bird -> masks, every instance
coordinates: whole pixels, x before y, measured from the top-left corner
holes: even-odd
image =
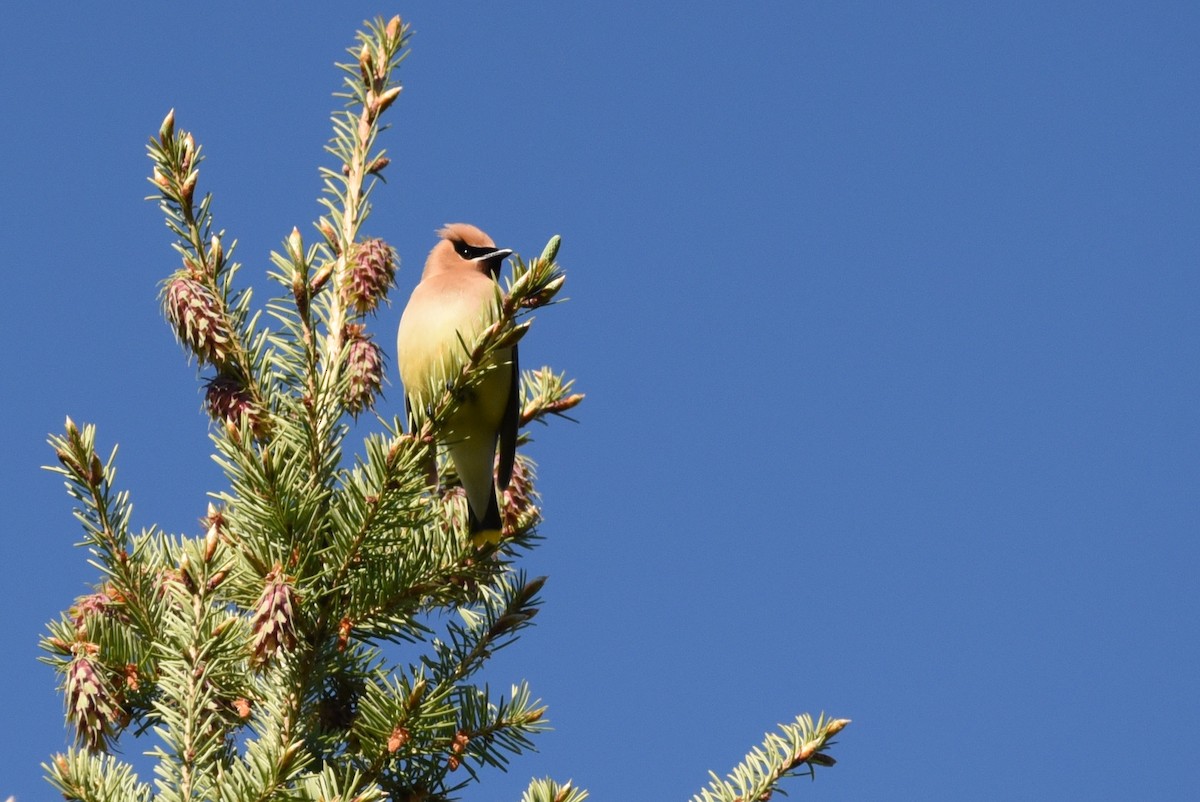
[[[429,253],[421,277],[402,314],[397,336],[397,364],[404,387],[410,430],[414,430],[449,380],[458,375],[478,334],[497,320],[500,295],[497,277],[502,263],[513,251],[497,247],[491,237],[472,224],[451,223],[436,232],[440,239]],[[502,493],[510,484],[515,457],[519,412],[518,350],[516,344],[496,351],[478,369],[486,371],[480,381],[464,393],[437,438],[444,446],[467,495],[470,538],[475,547],[498,543],[502,529],[497,489]],[[499,449],[498,469],[493,471]]]

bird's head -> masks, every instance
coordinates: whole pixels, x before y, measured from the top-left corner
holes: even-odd
[[[424,276],[450,271],[474,270],[496,279],[502,261],[512,253],[511,249],[497,248],[493,240],[479,228],[466,223],[452,223],[445,226],[437,232],[441,238],[431,251],[427,259]]]

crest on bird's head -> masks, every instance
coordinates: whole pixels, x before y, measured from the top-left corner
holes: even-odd
[[[457,271],[467,268],[481,272],[495,279],[499,272],[502,262],[513,252],[509,249],[497,248],[492,238],[475,226],[464,223],[450,223],[437,232],[441,239],[432,249],[426,262],[425,275],[431,275],[445,271]]]
[[[464,243],[471,247],[495,248],[495,243],[487,234],[474,225],[463,223],[448,223],[436,232],[441,239]]]

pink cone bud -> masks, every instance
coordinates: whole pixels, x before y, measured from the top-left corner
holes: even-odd
[[[257,438],[265,433],[265,421],[253,401],[251,394],[239,378],[228,375],[219,375],[209,380],[206,386],[205,404],[210,417],[215,421],[224,422],[236,428],[240,426],[245,419]]]
[[[221,364],[229,357],[232,337],[223,316],[220,302],[206,286],[192,278],[176,277],[167,285],[163,295],[164,311],[181,343],[202,362]]]
[[[351,324],[346,327],[346,339],[349,345],[347,372],[350,382],[345,401],[347,408],[353,415],[373,406],[376,395],[381,391],[383,374],[383,359],[380,349],[365,332],[365,327],[357,324]]]
[[[354,250],[342,289],[343,302],[354,309],[360,315],[375,310],[381,301],[385,299],[388,291],[394,285],[397,263],[393,249],[382,239],[375,238],[363,241]]]
[[[265,579],[265,586],[256,606],[252,622],[252,663],[262,666],[280,651],[291,651],[297,644],[296,625],[296,593],[282,573],[282,567],[277,564]]]
[[[113,725],[118,719],[120,711],[112,690],[91,657],[91,648],[81,648],[67,670],[66,688],[68,715],[75,726],[77,738],[81,745],[94,752],[104,751],[113,735]]]

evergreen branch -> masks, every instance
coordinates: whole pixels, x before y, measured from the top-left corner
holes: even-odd
[[[109,579],[114,597],[131,615],[142,637],[148,640],[154,638],[155,620],[151,603],[145,598],[143,577],[135,565],[138,556],[136,552],[131,556],[127,547],[129,540],[129,521],[132,509],[128,492],[114,490],[116,447],[105,464],[101,462],[95,450],[95,426],[86,424],[81,431],[68,416],[65,426],[66,435],[52,435],[48,440],[55,452],[61,467],[46,466],[47,470],[66,476],[67,493],[82,505],[75,510],[75,516],[83,526],[85,535],[84,545],[88,546],[98,567]]]
[[[329,802],[333,800],[346,800],[346,802],[381,802],[387,798],[385,792],[375,784],[355,771],[343,772],[334,764],[326,764],[319,773],[305,777],[297,789],[300,794],[294,798],[301,802]]]
[[[260,689],[253,709],[249,699],[243,698],[238,703],[241,717],[247,718],[257,737],[248,739],[241,760],[232,762],[223,773],[219,786],[221,802],[267,802],[281,798],[292,787],[310,762],[310,756],[297,732],[298,699],[291,689],[297,685],[294,662],[280,659],[274,669],[261,673]]]
[[[387,782],[389,775],[399,774],[409,776],[416,773],[428,776],[433,766],[441,759],[444,752],[442,745],[456,727],[456,711],[446,690],[431,689],[421,668],[412,670],[412,680],[380,677],[368,684],[359,702],[352,734],[362,745],[363,761],[356,763],[364,776],[378,782]]]
[[[350,576],[362,578],[350,585],[349,615],[343,621],[348,633],[359,639],[416,640],[425,636],[429,630],[415,618],[422,613],[462,605],[478,598],[479,589],[487,586],[503,568],[498,562],[477,560],[466,554],[456,543],[451,552],[445,548],[452,543],[443,530],[426,526],[418,530],[410,530],[411,539],[389,556],[385,554],[364,563],[361,569]]]
[[[494,704],[489,702],[487,688],[459,688],[443,706],[446,716],[428,727],[397,729],[388,743],[388,750],[398,747],[400,760],[395,769],[382,772],[379,778],[395,799],[445,799],[478,779],[477,766],[490,765],[504,769],[510,760],[505,753],[519,754],[533,748],[529,736],[547,729],[543,719],[546,708],[532,698],[524,683],[511,689],[510,699]],[[465,770],[466,777],[455,782],[451,778],[460,768]],[[426,737],[420,744],[411,739],[418,733]]]
[[[462,343],[465,355],[457,374],[437,377],[425,397],[434,399],[419,431],[412,433],[421,441],[432,442],[436,432],[441,430],[458,405],[460,399],[483,380],[486,372],[483,368],[497,352],[517,344],[528,330],[531,321],[516,322],[528,310],[550,303],[565,281],[565,277],[553,256],[557,251],[558,237],[552,237],[542,256],[526,264],[514,253],[512,274],[506,283],[506,291],[497,293],[496,308],[485,316],[492,323],[481,328],[473,343]]]
[[[224,610],[217,592],[227,575],[209,556],[202,542],[188,541],[181,544],[178,568],[163,588],[167,604],[162,637],[158,645],[159,694],[154,701],[154,711],[161,723],[153,728],[163,742],[149,753],[158,758],[159,792],[167,799],[212,798],[226,753],[226,737],[237,721],[232,701],[248,694],[242,642],[229,614]]]
[[[435,642],[436,658],[428,658],[426,662],[436,682],[440,685],[455,685],[478,670],[486,659],[500,649],[512,643],[517,633],[528,626],[537,613],[541,601],[537,596],[547,577],[539,577],[528,580],[523,572],[507,572],[497,575],[494,585],[480,587],[481,599],[479,608],[459,607],[459,613],[464,621],[462,625],[452,622],[447,627],[448,642]]]
[[[56,755],[51,763],[42,765],[51,784],[68,800],[79,802],[150,802],[152,795],[150,786],[139,781],[131,766],[110,755],[95,755],[72,749],[63,754]]]
[[[286,257],[274,252],[270,256],[278,271],[270,275],[291,290],[291,306],[283,298],[269,304],[270,313],[285,326],[272,340],[283,384],[292,391],[284,404],[286,416],[302,428],[303,437],[298,438],[296,453],[307,460],[311,483],[328,487],[340,458],[340,442],[344,432],[333,418],[321,416],[317,411],[330,403],[339,404],[344,394],[329,398],[321,396],[320,357],[316,332],[317,322],[313,316],[309,278],[320,249],[316,245],[305,250],[298,230],[294,229],[285,243]]]
[[[531,780],[529,787],[522,795],[521,802],[583,802],[590,796],[586,790],[574,787],[570,781],[564,784],[559,784],[549,778]]]
[[[240,429],[229,425],[212,436],[218,452],[213,458],[222,468],[230,484],[230,490],[216,495],[224,504],[222,515],[229,541],[237,548],[258,579],[265,576],[276,563],[286,565],[306,582],[314,581],[324,568],[323,557],[327,544],[327,506],[331,495],[343,431],[335,429],[321,451],[322,462],[314,469],[306,460],[308,432],[301,417],[279,416],[269,442],[256,442],[245,421]]]
[[[236,242],[226,252],[222,240],[225,232],[213,233],[210,194],[195,204],[195,191],[203,155],[192,134],[175,128],[174,109],[164,119],[157,137],[151,139],[147,149],[155,167],[149,180],[159,193],[149,198],[158,200],[168,227],[176,237],[175,248],[184,262],[162,285],[163,307],[181,343],[202,363],[214,364],[219,374],[230,377],[248,396],[250,405],[263,416],[267,405],[267,392],[258,379],[264,339],[249,311],[250,290],[234,291],[233,280],[240,266],[230,260]]]
[[[572,394],[573,380],[566,379],[565,374],[555,374],[550,367],[545,366],[538,370],[523,372],[521,387],[521,406],[520,425],[525,426],[534,421],[545,423],[545,418],[550,415],[566,417],[565,413],[583,401],[585,394]]]
[[[380,130],[380,117],[400,94],[401,86],[392,76],[408,53],[409,27],[397,16],[385,23],[380,19],[367,23],[367,30],[358,34],[360,49],[350,51],[357,64],[338,64],[343,73],[347,109],[334,116],[334,139],[326,149],[342,162],[340,174],[324,168],[326,195],[322,200],[331,216],[318,222],[318,228],[325,234],[334,255],[334,261],[317,272],[311,282],[312,292],[318,292],[331,277],[337,292],[323,294],[327,330],[322,359],[325,369],[323,380],[326,388],[336,386],[343,371],[347,301],[340,289],[346,285],[354,246],[362,223],[369,214],[370,187],[364,185],[386,165],[382,152],[372,152],[376,137]]]
[[[480,765],[490,765],[504,770],[510,759],[507,753],[517,755],[534,748],[530,736],[548,729],[544,718],[547,708],[538,700],[533,699],[526,683],[512,686],[508,699],[495,704],[489,702],[487,689],[469,689],[459,697],[460,728],[451,746],[451,755],[471,758]],[[467,763],[466,769],[474,775],[474,769]],[[450,768],[454,771],[455,763],[451,761]]]
[[[421,462],[423,458],[419,445],[411,437],[398,433],[398,424],[386,440],[380,436],[368,437],[364,443],[366,455],[347,476],[336,501],[340,503],[333,511],[342,531],[352,533],[341,550],[344,555],[334,571],[330,586],[333,591],[340,588],[352,567],[360,561],[363,549],[371,539],[382,539],[389,545],[393,544],[395,532],[404,528],[415,529],[423,517],[415,502],[423,489]]]
[[[512,275],[507,282],[506,295],[514,302],[516,309],[532,310],[555,302],[555,298],[565,281],[565,276],[557,265],[557,255],[561,245],[561,238],[555,234],[547,243],[540,255],[526,264],[521,259],[519,255],[514,255]]]
[[[836,761],[824,753],[834,743],[830,740],[849,723],[849,719],[828,719],[822,714],[815,723],[808,714],[801,714],[793,723],[780,725],[780,733],[767,733],[762,745],[754,748],[740,764],[724,780],[710,771],[711,783],[692,798],[690,802],[755,802],[768,799],[784,778],[795,776],[815,776],[815,766],[832,766]]]

